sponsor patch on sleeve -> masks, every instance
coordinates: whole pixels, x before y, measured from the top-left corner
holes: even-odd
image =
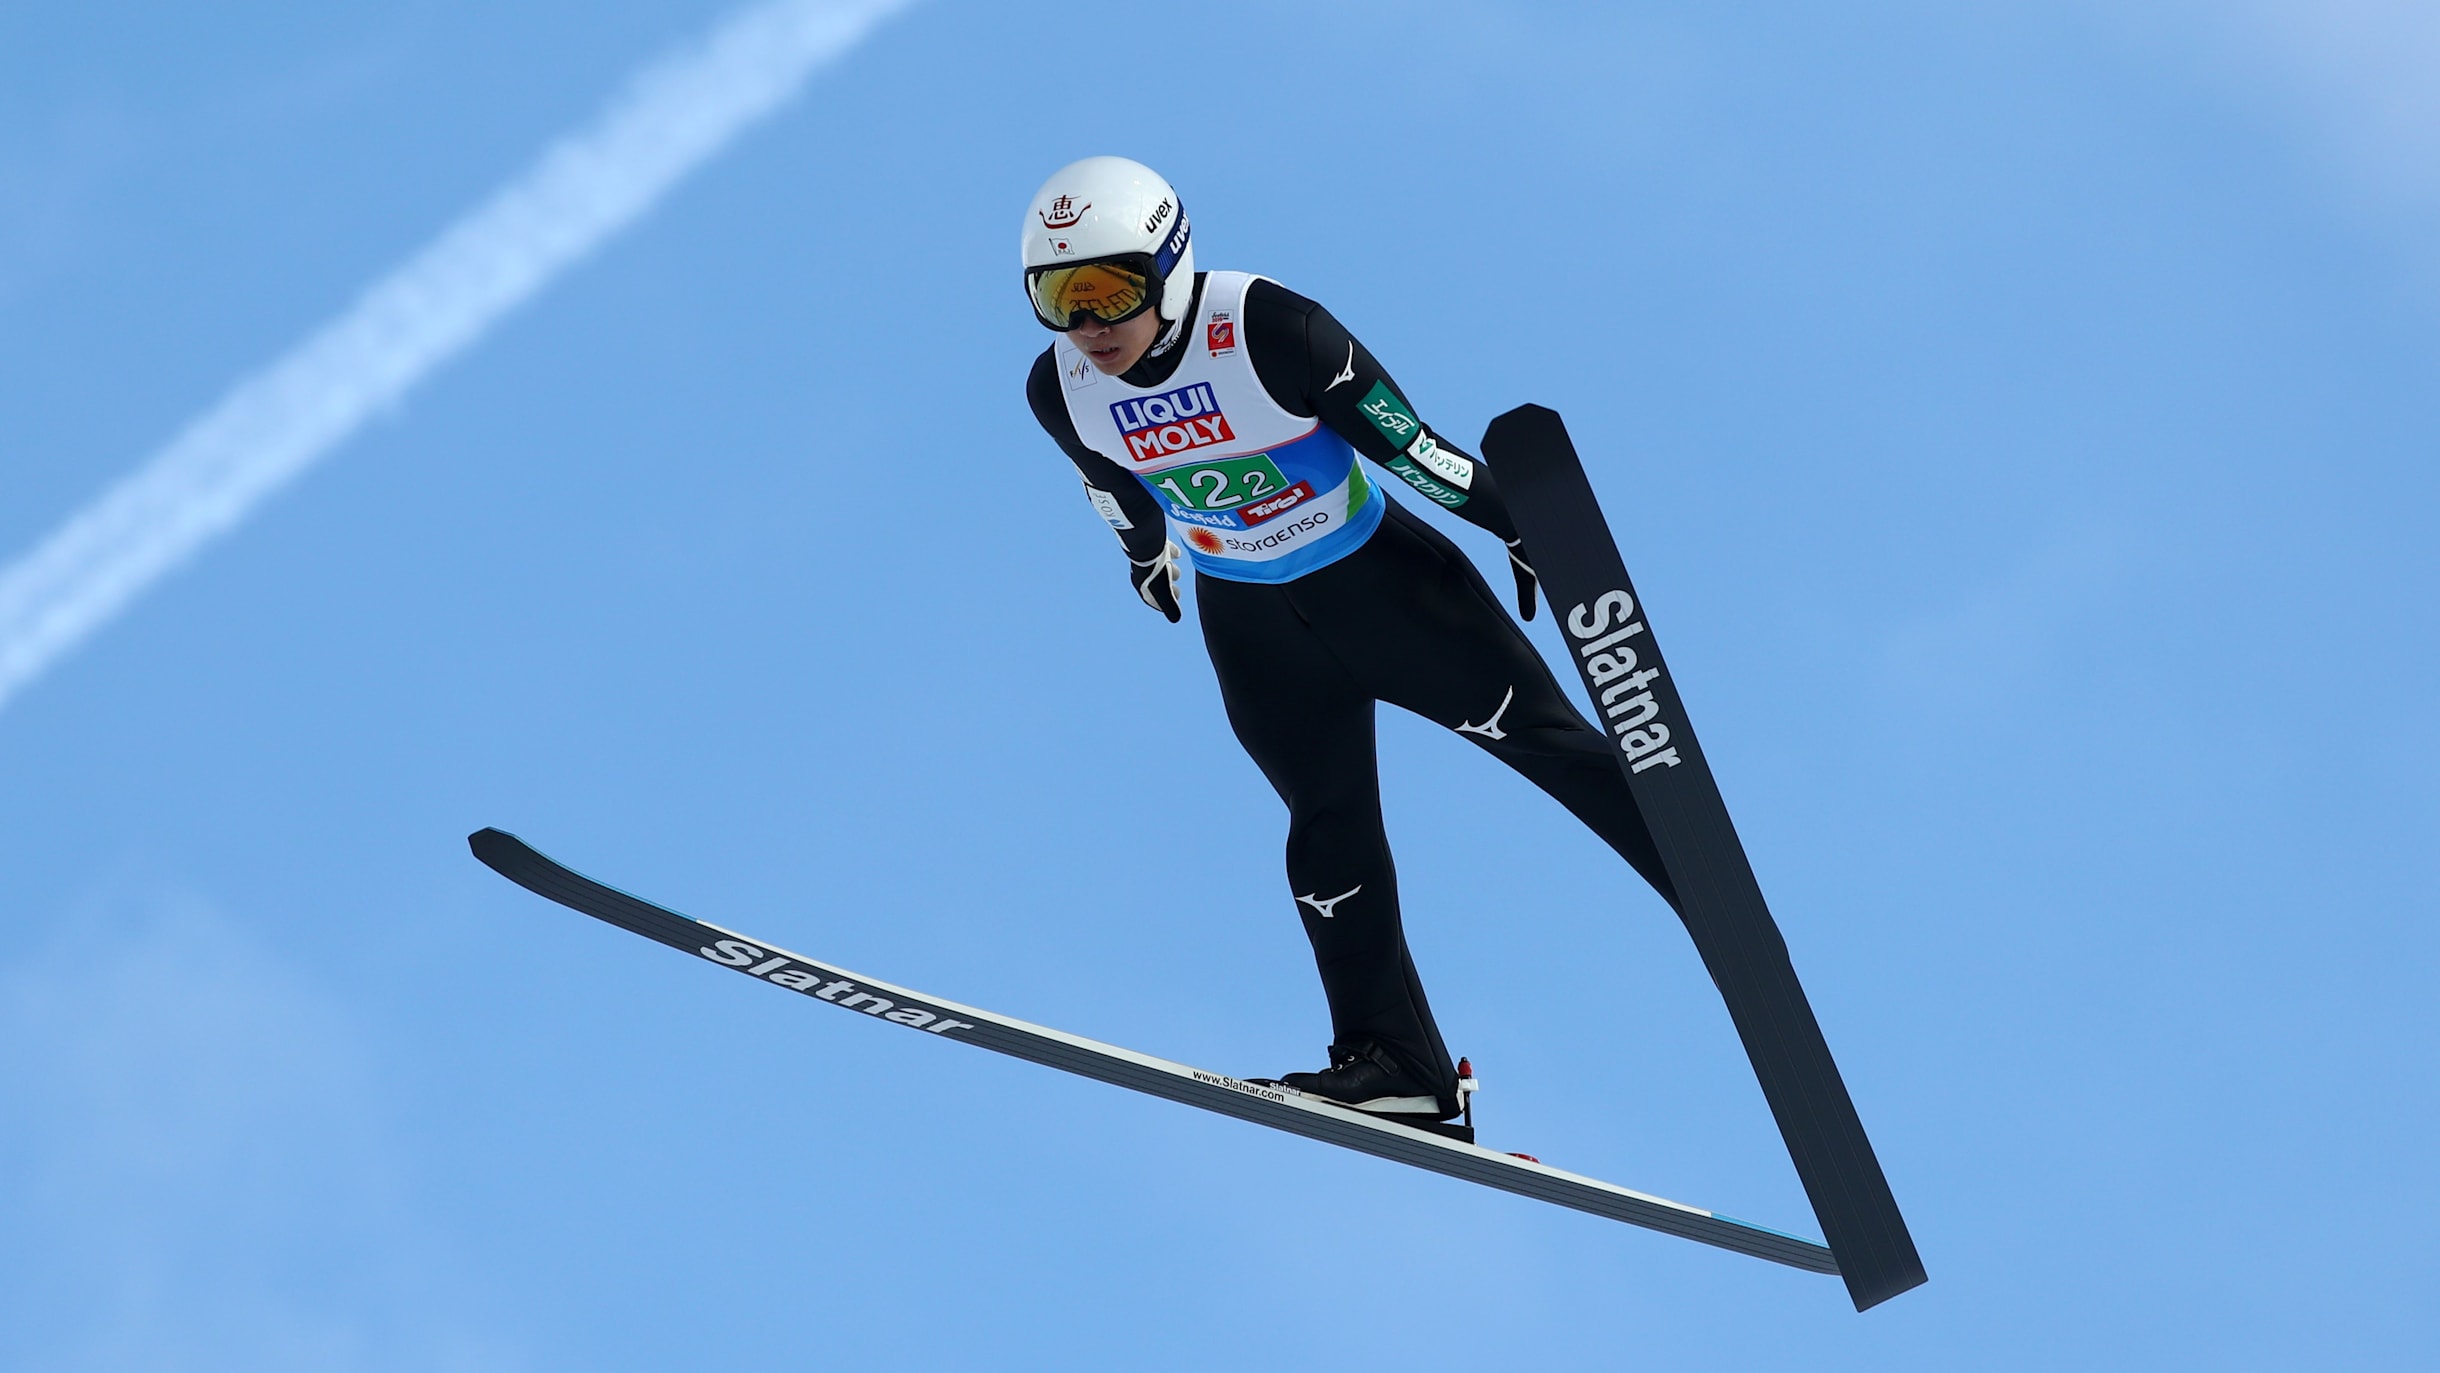
[[[1386,464],[1391,471],[1419,493],[1441,505],[1452,509],[1464,505],[1469,498],[1467,494],[1445,485],[1426,473],[1402,453]]]
[[[1470,461],[1451,451],[1444,449],[1427,433],[1420,433],[1406,451],[1406,456],[1438,475],[1458,489],[1470,491],[1473,466]]]
[[[1361,412],[1377,431],[1392,442],[1395,447],[1404,450],[1423,432],[1420,422],[1399,396],[1391,389],[1386,381],[1376,381],[1359,406]]]
[[[1087,483],[1086,488],[1090,500],[1095,510],[1116,530],[1124,531],[1134,528],[1112,493],[1094,487]]]

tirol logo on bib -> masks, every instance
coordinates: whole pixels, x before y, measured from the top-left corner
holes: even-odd
[[[1172,391],[1113,404],[1109,410],[1133,461],[1144,462],[1184,453],[1213,444],[1229,442],[1235,437],[1209,383],[1196,383]]]

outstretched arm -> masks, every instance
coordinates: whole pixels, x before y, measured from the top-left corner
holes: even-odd
[[[1293,414],[1318,416],[1362,455],[1380,465],[1425,497],[1500,538],[1508,548],[1523,618],[1533,618],[1535,578],[1490,468],[1427,429],[1385,368],[1324,307],[1276,283],[1259,279],[1248,288],[1245,307],[1247,348],[1267,393]]]

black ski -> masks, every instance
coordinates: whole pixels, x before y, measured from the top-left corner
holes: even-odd
[[[1677,894],[1684,922],[1726,1005],[1859,1312],[1927,1281],[1924,1268],[1790,960],[1573,445],[1555,411],[1528,404],[1494,419],[1482,443],[1581,677],[1607,732]]]
[[[1837,1274],[1838,1263],[1824,1246],[1738,1220],[1556,1169],[1534,1160],[1410,1128],[1294,1093],[1205,1071],[925,995],[851,973],[620,892],[564,867],[507,832],[488,828],[468,836],[473,853],[487,866],[543,897],[714,964],[880,1020],[1424,1169],[1813,1272]]]

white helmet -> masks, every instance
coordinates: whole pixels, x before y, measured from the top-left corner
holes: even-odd
[[[1066,330],[1080,312],[1115,323],[1156,304],[1162,319],[1173,324],[1182,318],[1193,295],[1194,269],[1189,223],[1179,198],[1169,183],[1145,165],[1112,155],[1078,160],[1054,174],[1035,195],[1026,215],[1021,248],[1026,281],[1038,318],[1051,328]],[[1120,270],[1114,273],[1078,274],[1067,269],[1103,264]]]

